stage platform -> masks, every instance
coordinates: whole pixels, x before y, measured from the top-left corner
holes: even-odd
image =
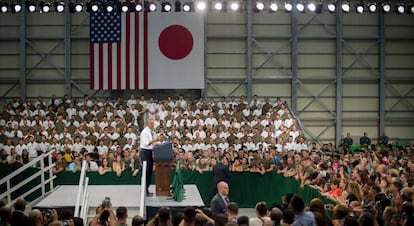
[[[89,207],[88,214],[88,218],[93,217],[96,209],[102,202],[105,197],[110,197],[114,211],[120,206],[125,206],[128,210],[128,216],[132,218],[135,215],[139,213],[140,205],[140,198],[141,186],[137,185],[90,185],[88,188],[89,197],[88,201]],[[147,219],[151,218],[154,214],[153,212],[164,206],[177,210],[183,209],[189,206],[202,207],[204,204],[196,185],[188,184],[190,185],[184,185],[185,193],[184,201],[179,202],[169,199],[165,196],[147,196],[145,202],[147,213],[146,217]],[[43,209],[41,210],[53,208],[58,210],[68,209],[73,211],[76,201],[78,189],[78,185],[63,185],[55,188],[55,190],[31,208]],[[155,186],[151,185],[149,189],[151,192],[155,192]]]

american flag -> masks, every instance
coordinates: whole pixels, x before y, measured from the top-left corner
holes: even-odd
[[[102,5],[102,1],[94,1],[99,5],[100,11],[90,13],[90,89],[117,90],[142,89],[148,89],[148,69],[146,61],[147,51],[147,37],[146,32],[147,28],[146,21],[146,13],[122,13],[117,10],[110,12],[104,12]],[[112,2],[116,5],[116,0]]]

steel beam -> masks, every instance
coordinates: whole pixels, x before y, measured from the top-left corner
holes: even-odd
[[[253,40],[252,35],[253,37],[252,24],[252,4],[253,4],[252,0],[248,0],[246,3],[246,13],[247,25],[246,23],[247,37],[246,44],[247,44],[246,48],[247,54],[246,59],[246,63],[247,69],[246,67],[247,81],[247,100],[249,104],[252,99],[252,72],[253,74],[252,65],[252,44]]]
[[[209,96],[208,93],[208,76],[207,78],[208,72],[208,67],[207,63],[208,57],[207,58],[208,52],[208,45],[206,44],[208,40],[207,36],[208,32],[208,19],[207,14],[206,12],[203,16],[203,21],[204,37],[203,37],[205,45],[204,46],[204,68],[203,67],[204,75],[204,88],[201,92],[201,96],[205,99]]]
[[[341,143],[342,131],[342,110],[343,112],[342,103],[342,96],[343,92],[342,75],[343,75],[342,70],[343,60],[342,55],[343,51],[342,44],[343,39],[342,22],[342,14],[341,10],[336,10],[336,109],[335,132],[335,144],[337,147]],[[338,1],[336,8],[339,9],[341,8],[341,1]]]
[[[379,53],[380,51],[379,60],[379,75],[380,79],[379,88],[379,121],[378,136],[376,137],[380,137],[383,133],[385,124],[385,85],[386,81],[385,76],[385,34],[384,15],[383,13],[379,13]]]
[[[20,14],[20,29],[19,33],[20,39],[20,51],[19,49],[20,55],[20,98],[22,102],[26,99],[27,92],[26,81],[26,68],[27,64],[26,59],[26,10],[26,6],[24,1],[22,1],[22,11]]]
[[[290,103],[291,108],[295,115],[296,113],[297,115],[297,82],[298,84],[297,77],[297,43],[298,37],[297,25],[296,12],[294,9],[291,13],[291,43],[291,71],[292,69],[291,77],[292,75],[291,84],[291,105]]]
[[[72,97],[71,86],[71,16],[69,10],[65,10],[65,92],[69,97],[70,98]],[[65,0],[65,5],[69,6],[69,0]]]

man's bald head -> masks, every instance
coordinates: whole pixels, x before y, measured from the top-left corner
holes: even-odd
[[[229,188],[227,183],[223,181],[222,181],[218,183],[217,186],[218,193],[222,195],[223,196],[228,196],[229,192]]]
[[[29,217],[28,215],[30,221],[32,225],[32,226],[41,225],[42,225],[42,214],[39,209],[34,209],[29,213]]]

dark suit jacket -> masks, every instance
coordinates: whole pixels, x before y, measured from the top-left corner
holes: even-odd
[[[226,214],[227,210],[227,206],[222,197],[217,193],[212,199],[210,204],[210,208],[212,212],[213,216],[215,216],[217,214]]]
[[[31,224],[29,220],[28,216],[26,216],[23,212],[19,211],[13,211],[10,221],[10,225],[13,226],[30,226]]]
[[[229,168],[229,167],[230,166],[219,163],[214,166],[213,167],[213,185],[215,189],[216,187],[216,186],[220,181],[224,181],[228,184],[229,184],[231,175]]]

